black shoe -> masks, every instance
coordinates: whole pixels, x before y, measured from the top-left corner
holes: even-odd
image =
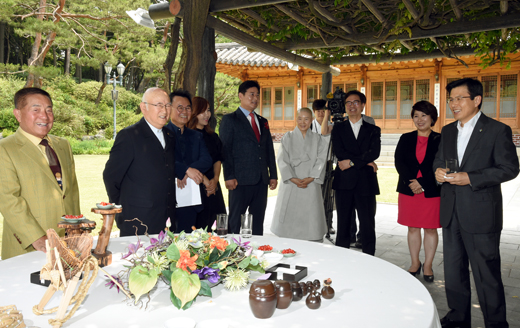
[[[362,243],[360,242],[356,242],[354,245],[355,248],[362,249]]]
[[[335,229],[331,227],[328,232],[329,232],[330,235],[332,235],[336,233]]]
[[[425,275],[424,273],[424,269],[423,271],[423,277],[425,281],[430,283],[434,281],[433,269],[432,271],[432,275]]]
[[[471,328],[471,324],[470,322],[460,321],[453,321],[448,318],[447,315],[440,320],[441,326],[443,328]]]
[[[420,265],[417,271],[413,272],[408,271],[411,275],[416,276],[419,274],[420,274],[421,270],[421,268],[422,264],[420,262]]]

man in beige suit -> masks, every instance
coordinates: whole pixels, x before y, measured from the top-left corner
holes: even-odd
[[[37,88],[26,88],[18,91],[14,98],[15,108],[13,112],[20,125],[15,134],[0,141],[0,211],[3,215],[2,260],[35,250],[45,251],[46,230],[53,227],[63,236],[63,230],[57,230],[57,224],[63,215],[80,215],[79,193],[71,147],[67,140],[47,134],[52,128],[54,119],[51,96],[45,91]]]

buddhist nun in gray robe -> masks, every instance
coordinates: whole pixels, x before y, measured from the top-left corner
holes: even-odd
[[[298,125],[293,131],[286,133],[282,139],[277,160],[282,179],[271,226],[271,231],[278,236],[283,237],[307,240],[322,241],[327,229],[321,188],[325,174],[325,165],[329,140],[329,136],[322,136],[307,130],[304,137]],[[314,178],[304,189],[292,182],[294,178],[299,179]]]

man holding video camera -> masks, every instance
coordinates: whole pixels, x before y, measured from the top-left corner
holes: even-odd
[[[381,143],[381,132],[380,128],[365,121],[362,116],[366,101],[365,95],[358,91],[354,90],[340,96],[344,101],[345,107],[341,108],[342,101],[337,100],[338,96],[336,91],[333,99],[328,101],[333,117],[338,115],[342,112],[346,112],[348,116],[347,120],[335,124],[332,133],[332,140],[334,152],[338,160],[334,175],[333,187],[335,195],[338,220],[336,246],[350,248],[352,211],[356,210],[359,218],[362,243],[362,251],[367,254],[374,255],[375,251],[375,223],[376,197],[379,193],[379,189],[376,172],[377,168],[374,162],[380,155]]]

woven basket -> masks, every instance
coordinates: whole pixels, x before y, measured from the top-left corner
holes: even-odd
[[[49,240],[50,249],[57,248],[63,268],[67,280],[72,278],[78,271],[82,269],[84,261],[91,255],[93,240],[91,234],[74,235],[63,237],[59,237],[55,230],[49,229],[47,232],[47,236]],[[52,250],[50,253],[51,259],[51,263],[56,263],[55,254]]]

